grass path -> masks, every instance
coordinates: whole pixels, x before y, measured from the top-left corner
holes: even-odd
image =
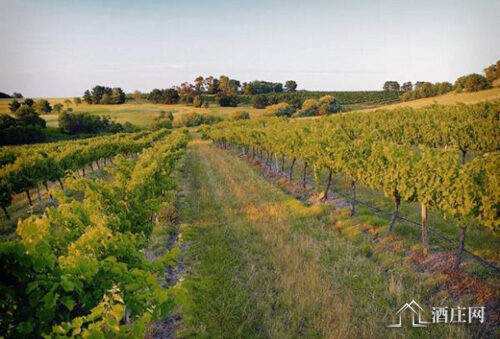
[[[426,308],[430,318],[431,296],[420,274],[414,273],[402,264],[389,269],[380,264],[380,258],[372,253],[369,241],[347,241],[334,231],[326,207],[318,205],[309,206],[283,193],[264,179],[243,161],[227,152],[220,151],[207,142],[193,141],[189,146],[185,161],[186,182],[182,218],[186,225],[181,228],[181,235],[185,242],[184,265],[184,281],[178,285],[182,323],[178,331],[178,337],[227,338],[304,338],[446,337],[455,338],[466,337],[465,326],[441,324],[423,329],[416,328],[390,329],[385,326],[396,320],[393,315],[405,303],[414,299]]]

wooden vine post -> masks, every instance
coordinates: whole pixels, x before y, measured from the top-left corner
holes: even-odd
[[[421,206],[421,213],[422,233],[423,254],[425,256],[429,255],[428,254],[428,218],[427,205],[422,203]]]

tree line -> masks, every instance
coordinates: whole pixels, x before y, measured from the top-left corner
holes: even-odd
[[[206,77],[198,76],[193,83],[186,82],[168,89],[153,89],[146,98],[150,101],[156,103],[173,104],[182,103],[196,107],[208,107],[212,101],[223,107],[235,107],[240,103],[239,95],[253,95],[273,93],[293,92],[296,91],[297,83],[291,79],[284,84],[258,80],[242,83],[238,80],[229,78],[228,76],[222,75],[218,78],[211,76]],[[136,94],[139,97],[140,92]]]
[[[484,69],[484,75],[474,73],[459,77],[454,84],[447,82],[439,82],[435,83],[420,81],[416,82],[414,86],[411,81],[406,82],[401,85],[396,81],[386,81],[382,87],[384,91],[403,92],[401,95],[401,101],[406,101],[419,99],[423,98],[432,97],[454,91],[457,93],[466,92],[474,92],[492,88],[494,82],[498,79],[500,79],[500,60]]]
[[[103,105],[112,104],[121,104],[125,102],[126,96],[123,90],[119,87],[112,88],[104,86],[99,85],[92,87],[92,90],[86,90],[82,98],[85,103],[90,104],[105,104]]]

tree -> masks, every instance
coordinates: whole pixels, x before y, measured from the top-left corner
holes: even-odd
[[[99,102],[100,104],[104,104],[104,105],[112,103],[111,102],[111,98],[109,94],[105,93],[104,93],[100,99]]]
[[[199,76],[195,79],[194,84],[194,88],[197,95],[201,95],[204,91],[205,89],[204,82],[204,78],[201,76]]]
[[[208,76],[210,77],[205,78],[204,83],[205,90],[206,90],[208,94],[215,94],[219,92],[218,85],[219,81],[215,78],[212,76]]]
[[[52,112],[52,108],[50,104],[47,100],[43,99],[38,99],[40,100],[37,100],[34,106],[36,111],[41,114],[48,113]]]
[[[20,93],[16,92],[14,92],[12,96],[14,98],[22,99],[23,97],[24,96]]]
[[[11,145],[31,143],[42,142],[45,140],[45,132],[40,122],[40,125],[38,120],[36,124],[28,124],[24,121],[30,120],[24,116],[23,119],[15,118],[6,114],[0,114],[0,145]],[[7,206],[11,203],[11,194],[2,187],[0,190],[0,205]],[[32,108],[26,107],[30,109]]]
[[[175,88],[171,88],[169,89],[164,89],[162,90],[158,89],[154,89],[150,92],[148,96],[148,100],[154,103],[172,104],[176,104],[179,102],[180,98],[179,94]]]
[[[83,101],[88,104],[92,104],[93,102],[92,96],[89,90],[86,90],[84,93],[83,97]]]
[[[73,100],[73,103],[77,106],[79,106],[82,102],[82,101],[79,97],[75,97]]]
[[[230,94],[235,94],[239,92],[241,85],[240,81],[235,79],[231,79],[230,82],[230,87],[232,91],[234,91],[235,92]]]
[[[218,90],[218,91],[230,96],[235,95],[237,94],[239,89],[241,85],[239,81],[234,79],[230,79],[230,78],[224,75],[221,75],[217,84]]]
[[[437,89],[437,94],[439,95],[447,93],[452,91],[453,90],[453,86],[451,83],[447,82],[443,82],[439,83],[436,83],[435,86]]]
[[[123,126],[120,124],[113,121],[107,116],[92,115],[88,113],[76,113],[68,111],[64,111],[58,116],[59,127],[62,132],[70,134],[84,133],[119,132],[123,131]]]
[[[163,101],[163,95],[162,90],[158,89],[153,89],[148,95],[148,101],[150,101],[154,103],[162,103]]]
[[[23,106],[15,112],[15,114],[19,121],[20,121],[27,125],[36,125],[42,128],[46,128],[46,123],[44,119],[40,118],[39,114],[37,113],[33,107],[29,106]]]
[[[426,82],[422,81],[418,81],[415,83],[414,90],[416,90],[420,89],[420,87]]]
[[[171,89],[167,89],[163,90],[163,102],[167,104],[176,104],[179,102],[180,98],[179,93],[173,88],[169,88]]]
[[[420,97],[423,98],[432,97],[437,95],[437,89],[433,84],[429,82],[424,82],[426,83],[422,84],[418,90],[419,94],[420,92]]]
[[[383,86],[383,90],[386,91],[398,91],[400,90],[400,86],[398,82],[396,81],[386,81]]]
[[[473,73],[475,74],[470,74],[465,76],[459,77],[455,83],[455,87],[458,92],[464,91],[469,92],[474,92],[490,88],[491,86],[485,76]]]
[[[64,104],[58,103],[53,106],[53,110],[58,113],[60,113],[62,111],[63,105]]]
[[[110,95],[111,89],[109,88],[104,87],[104,86],[103,86],[98,85],[94,86],[91,93],[92,93],[92,103],[95,104],[101,104],[102,97],[106,94]]]
[[[492,65],[484,69],[484,72],[486,76],[486,78],[490,83],[497,79],[498,75],[497,74],[497,70],[496,65]]]
[[[252,98],[252,105],[254,108],[261,109],[266,108],[269,104],[267,96],[263,95],[264,94],[260,94],[255,96]]]
[[[217,94],[215,98],[217,103],[222,107],[235,107],[239,104],[239,99],[237,95],[229,95],[223,92],[221,92]]]
[[[283,85],[280,83],[275,83],[264,81],[259,81],[255,80],[257,81],[252,81],[248,83],[245,83],[243,87],[243,93],[249,95],[263,94],[270,93],[278,93],[283,92]]]
[[[72,101],[69,99],[65,99],[64,102],[65,105],[69,107],[70,105],[71,107]]]
[[[125,102],[126,97],[124,92],[121,88],[117,87],[116,87],[112,89],[110,96],[110,103],[113,104],[121,104]]]
[[[194,90],[194,86],[186,81],[179,86],[177,88],[178,93],[182,96],[190,95]]]
[[[10,102],[8,106],[9,106],[9,110],[13,113],[18,110],[21,106],[21,104],[16,100],[12,100],[14,101]]]
[[[27,100],[26,98],[22,104],[23,106],[32,107],[34,104],[35,103],[33,99],[29,98],[27,98]]]
[[[230,90],[230,84],[229,79],[227,76],[223,75],[221,75],[219,79],[218,87],[219,91],[225,94],[228,94]]]
[[[401,90],[404,92],[412,91],[413,89],[413,85],[411,81],[410,81],[403,83],[403,85],[401,86]]]
[[[486,79],[491,83],[497,79],[499,79],[500,77],[500,61],[499,59],[496,63],[496,64],[491,65],[483,70],[486,76]]]
[[[285,87],[287,92],[292,92],[296,91],[297,85],[297,83],[296,82],[292,80],[288,80],[287,82],[286,80]]]
[[[142,98],[142,94],[139,90],[135,90],[133,93],[133,97],[135,101],[136,99],[136,101],[141,99]]]

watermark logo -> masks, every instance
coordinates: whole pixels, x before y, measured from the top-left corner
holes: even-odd
[[[411,312],[412,320],[412,326],[415,327],[425,327],[429,324],[431,324],[430,322],[426,322],[422,320],[422,313],[424,312],[423,308],[418,305],[413,299],[410,303],[406,303],[396,314],[399,318],[399,323],[397,324],[388,325],[388,327],[402,327],[402,317],[403,313],[407,312]],[[418,314],[418,321],[416,321],[416,317]]]
[[[410,302],[403,305],[396,314],[399,319],[399,323],[388,325],[386,326],[395,328],[402,327],[402,319],[404,314],[409,313],[411,314],[412,322],[412,327],[426,327],[431,324],[442,323],[471,323],[476,320],[483,324],[485,318],[485,306],[477,307],[461,307],[459,306],[454,308],[442,307],[433,307],[432,316],[432,322],[427,322],[423,320],[423,315],[425,315],[425,311],[414,299]]]

